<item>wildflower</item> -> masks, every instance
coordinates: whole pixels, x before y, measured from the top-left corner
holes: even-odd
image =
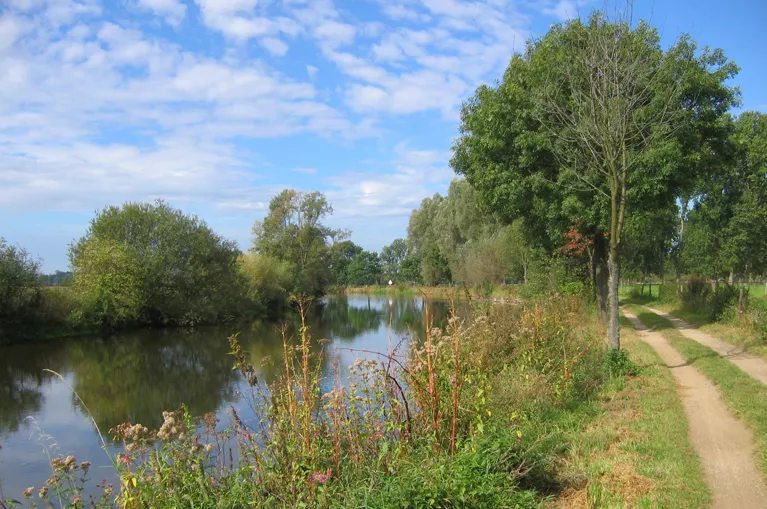
[[[205,451],[209,453],[210,452],[211,452],[213,448],[213,444],[211,443],[207,443],[205,447]]]
[[[313,480],[319,484],[325,484],[330,478],[332,474],[332,469],[329,468],[326,473],[317,472],[313,473]]]
[[[249,433],[245,433],[245,435],[244,436],[247,441],[250,441],[251,439],[251,435]]]
[[[56,485],[59,481],[59,476],[54,474],[53,476],[46,481],[46,483],[48,486],[52,486]]]
[[[76,506],[80,504],[82,501],[82,497],[79,495],[74,495],[72,499],[72,503]]]
[[[80,469],[84,471],[87,471],[91,465],[92,464],[88,461],[83,461],[80,465]]]
[[[34,491],[34,487],[29,487],[23,491],[22,495],[27,498],[31,497],[31,496]]]
[[[42,487],[39,491],[38,496],[39,494],[39,498],[44,499],[47,497],[48,488],[46,487]]]
[[[70,455],[65,458],[64,463],[65,468],[68,469],[73,468],[76,462],[75,457],[71,455]]]

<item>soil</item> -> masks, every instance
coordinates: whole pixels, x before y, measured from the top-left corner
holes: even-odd
[[[717,388],[700,372],[686,362],[680,353],[671,346],[661,333],[649,330],[631,313],[623,308],[622,313],[630,320],[642,339],[653,347],[675,376],[677,387],[688,421],[690,439],[700,458],[707,483],[712,493],[712,508],[719,509],[767,508],[767,487],[756,466],[754,456],[756,447],[750,430],[728,411]]]
[[[733,363],[746,373],[767,385],[767,360],[747,352],[743,347],[727,343],[711,335],[699,330],[693,325],[675,316],[654,308],[647,306],[643,306],[647,309],[671,321],[674,327],[684,336],[712,349]]]

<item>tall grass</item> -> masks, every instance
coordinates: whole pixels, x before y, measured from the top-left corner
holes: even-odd
[[[332,381],[321,378],[324,350],[311,347],[316,341],[306,323],[305,301],[297,302],[303,325],[294,339],[284,334],[284,361],[282,377],[268,385],[261,381],[235,336],[229,338],[234,364],[250,387],[248,397],[258,419],[247,423],[233,411],[230,425],[222,429],[216,415],[193,418],[185,408],[165,413],[162,428],[152,431],[140,424],[126,423],[110,431],[113,439],[124,446],[114,461],[121,481],[119,489],[104,486],[102,496],[91,503],[95,508],[247,507],[537,507],[545,498],[565,487],[567,481],[559,477],[557,459],[566,447],[566,430],[579,425],[594,406],[586,404],[608,378],[618,376],[625,362],[604,355],[602,336],[579,298],[552,298],[516,307],[488,307],[463,321],[454,311],[446,328],[433,327],[427,302],[424,340],[400,341],[372,358],[359,359],[346,369],[336,364]],[[88,471],[67,458],[54,460],[61,475]],[[75,492],[64,507],[84,507]],[[29,492],[28,502],[49,503]]]

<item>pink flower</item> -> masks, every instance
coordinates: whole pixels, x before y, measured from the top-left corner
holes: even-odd
[[[329,468],[326,473],[322,473],[318,472],[313,473],[313,480],[317,482],[319,484],[325,484],[330,478],[332,474],[332,469]]]
[[[123,455],[121,459],[124,464],[127,464],[130,460],[129,456],[127,455]]]

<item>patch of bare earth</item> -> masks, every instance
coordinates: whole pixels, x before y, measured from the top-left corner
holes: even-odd
[[[644,341],[653,347],[673,373],[677,383],[677,390],[682,401],[689,425],[690,439],[701,460],[706,480],[713,493],[713,509],[752,509],[767,508],[767,488],[754,462],[755,443],[749,429],[728,411],[719,392],[712,382],[695,368],[687,363],[680,353],[671,346],[661,333],[648,330],[636,316],[624,309],[623,313],[632,323]]]
[[[741,346],[733,345],[711,335],[701,331],[691,324],[675,316],[658,309],[647,306],[643,306],[648,310],[665,318],[670,321],[679,332],[686,337],[706,346],[733,363],[746,373],[767,385],[767,360],[748,352]]]

